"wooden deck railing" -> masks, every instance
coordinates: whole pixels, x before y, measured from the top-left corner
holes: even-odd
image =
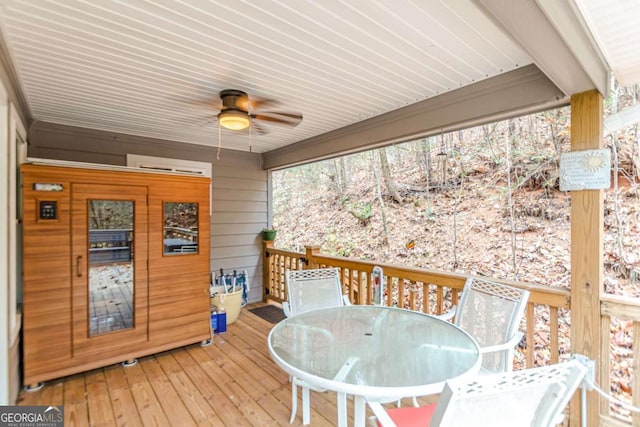
[[[601,298],[601,318],[602,342],[601,354],[608,355],[613,351],[617,352],[614,365],[614,357],[603,357],[599,362],[600,366],[598,384],[611,384],[607,387],[602,387],[606,393],[623,394],[631,395],[630,404],[636,408],[640,406],[640,300],[610,295]],[[600,426],[620,426],[627,425],[640,426],[640,413],[636,412],[632,413],[626,409],[602,399],[600,407]]]
[[[264,269],[265,299],[280,302],[287,300],[284,278],[286,270],[327,267],[336,267],[340,269],[343,288],[354,304],[371,304],[370,283],[374,266],[382,266],[386,288],[384,305],[393,305],[430,314],[441,314],[457,303],[459,294],[463,287],[467,276],[462,274],[348,259],[320,254],[318,247],[308,246],[304,254],[272,248],[272,242],[264,242]],[[630,396],[629,404],[640,408],[640,300],[608,295],[601,298],[600,311],[602,334],[601,355],[611,355],[614,348],[619,349],[615,364],[612,357],[602,357],[598,362],[596,381],[606,393],[612,393],[617,396]],[[523,322],[520,329],[525,331],[525,343],[517,353],[516,367],[527,367],[558,362],[561,354],[570,354],[570,326],[568,321],[570,308],[570,290],[561,288],[555,288],[526,283],[493,279],[513,286],[529,290],[531,294]],[[640,414],[611,403],[601,398],[599,425],[614,427],[640,425]]]
[[[287,299],[284,279],[285,271],[310,268],[335,267],[340,269],[343,288],[354,304],[371,304],[370,280],[373,269],[377,265],[383,268],[384,280],[386,288],[384,304],[390,306],[396,305],[405,308],[431,314],[441,314],[457,303],[460,292],[464,286],[467,276],[462,274],[411,267],[384,264],[319,254],[319,247],[308,246],[305,254],[274,249],[271,242],[264,242],[264,299],[282,302]],[[531,294],[521,329],[525,331],[525,343],[516,363],[524,367],[531,367],[537,364],[557,363],[561,353],[570,353],[569,342],[560,342],[560,336],[569,336],[569,326],[560,314],[561,310],[568,310],[570,294],[568,290],[518,282],[499,280],[498,281],[529,290]]]

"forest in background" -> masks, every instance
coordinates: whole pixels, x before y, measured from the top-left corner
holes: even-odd
[[[353,258],[509,279],[568,288],[570,279],[570,194],[559,190],[559,155],[570,150],[570,108],[557,109],[278,171],[273,173],[274,227],[278,229],[276,247],[303,253],[305,245],[320,245],[322,253]],[[613,163],[612,184],[605,196],[605,288],[608,293],[640,296],[640,143],[637,125],[605,136],[605,146],[611,150]],[[605,103],[606,116],[636,104],[640,98],[640,87],[620,88],[615,86]]]
[[[322,253],[390,264],[412,266],[515,280],[551,286],[570,288],[570,193],[559,191],[559,156],[570,150],[570,107],[530,115],[273,172],[274,226],[278,231],[275,247],[303,253],[306,245],[320,245]],[[605,136],[605,145],[612,153],[612,187],[605,191],[604,284],[606,293],[640,298],[640,136],[637,124]],[[611,318],[611,393],[617,398],[630,403],[633,373],[633,321]],[[640,87],[620,88],[614,84],[610,96],[605,102],[605,117],[636,104],[640,99]],[[561,309],[559,340],[561,353],[570,354],[570,315]],[[535,365],[548,360],[548,334],[536,332]],[[535,307],[536,324],[544,325],[549,312]],[[630,411],[614,405],[611,410],[623,419],[630,420]],[[524,360],[523,352],[518,348],[515,364],[521,368]]]

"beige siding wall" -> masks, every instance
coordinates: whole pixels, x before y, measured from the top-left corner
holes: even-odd
[[[214,160],[213,175],[214,189],[213,193],[212,236],[212,265],[217,273],[220,268],[230,272],[235,269],[240,272],[246,269],[251,289],[249,296],[250,302],[262,299],[262,241],[259,233],[267,224],[269,205],[267,172],[261,169],[261,157],[244,152],[228,151],[221,154],[221,160]]]
[[[133,154],[199,161],[212,161],[211,271],[218,272],[221,267],[227,272],[247,270],[251,290],[249,296],[251,302],[262,300],[262,264],[260,231],[268,222],[268,173],[261,168],[261,155],[233,150],[222,150],[220,160],[216,160],[216,149],[212,147],[112,133],[39,122],[29,128],[29,157],[126,166],[126,154]]]

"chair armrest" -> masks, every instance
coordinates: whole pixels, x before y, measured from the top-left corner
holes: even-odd
[[[434,317],[435,317],[442,320],[449,321],[455,316],[457,307],[455,306],[453,306],[449,311],[443,314],[439,315],[434,315]]]
[[[373,402],[367,401],[368,405],[372,411],[378,422],[382,427],[396,427],[396,425],[390,417],[381,403],[377,402]]]
[[[351,306],[352,304],[349,298],[349,295],[347,294],[343,294],[343,302],[344,306]]]
[[[518,331],[510,340],[504,343],[490,346],[482,347],[479,349],[482,354],[486,353],[490,353],[500,351],[513,349],[521,340],[524,335],[522,332]]]
[[[288,301],[284,301],[283,303],[282,301],[282,306],[285,317],[291,317],[290,307]]]

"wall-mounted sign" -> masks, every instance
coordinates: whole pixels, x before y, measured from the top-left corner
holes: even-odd
[[[40,191],[57,192],[63,191],[63,185],[61,184],[45,183],[34,183],[32,188],[36,191]]]
[[[607,149],[577,151],[562,154],[560,158],[560,191],[586,190],[605,189],[610,188],[611,174],[611,152]]]

